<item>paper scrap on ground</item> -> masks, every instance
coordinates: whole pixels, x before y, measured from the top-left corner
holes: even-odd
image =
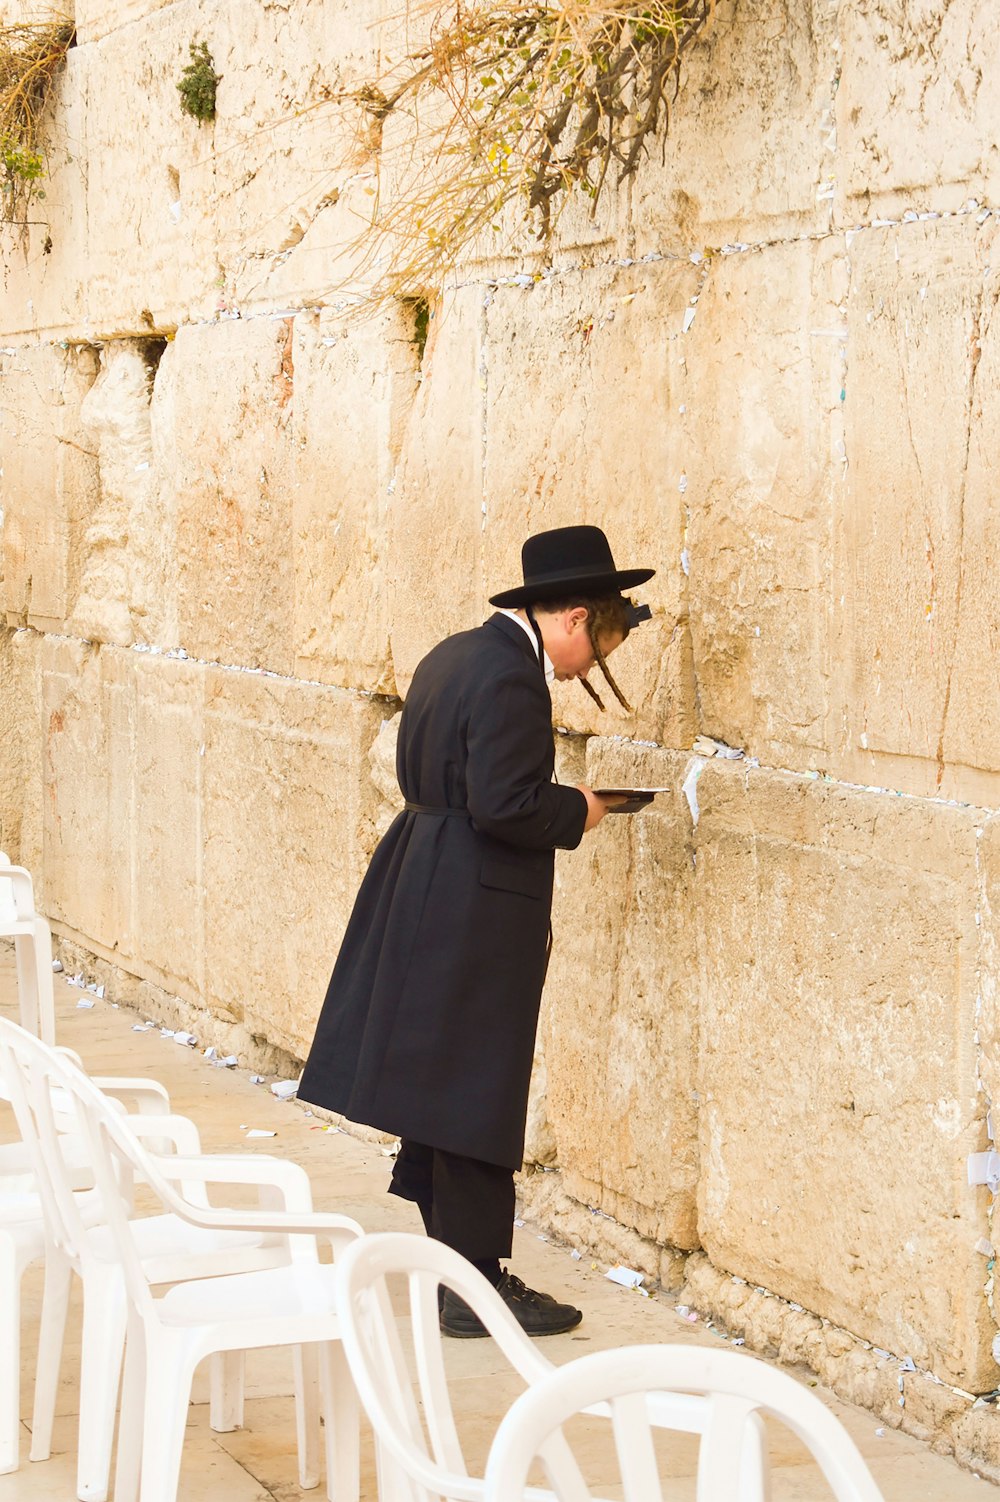
[[[641,1286],[643,1281],[643,1274],[620,1264],[608,1270],[605,1275],[608,1280],[627,1288],[637,1288]]]
[[[233,1068],[237,1067],[238,1059],[236,1055],[230,1055],[222,1058],[217,1058],[212,1060],[212,1066],[216,1068]]]
[[[265,1078],[263,1075],[257,1074],[252,1074],[250,1077],[250,1083],[255,1084],[259,1084],[264,1082]]]
[[[93,1000],[86,998],[82,998],[76,1003],[77,1009],[91,1009],[95,1004]]]
[[[707,761],[701,757],[694,757],[688,767],[682,786],[682,791],[688,803],[691,814],[693,825],[697,825],[700,813],[696,789],[698,779]]]
[[[246,1133],[247,1138],[264,1138],[273,1137],[277,1135],[276,1131],[261,1129],[249,1129]]]
[[[173,1034],[173,1041],[177,1044],[187,1046],[196,1046],[197,1042],[197,1038],[193,1034],[183,1031],[178,1031]]]
[[[292,1099],[297,1093],[299,1080],[280,1080],[272,1083],[270,1087],[271,1093],[278,1098],[283,1100]]]

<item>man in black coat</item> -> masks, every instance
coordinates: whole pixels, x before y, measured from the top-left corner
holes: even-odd
[[[491,598],[501,609],[482,626],[443,640],[417,667],[401,718],[396,771],[406,803],[375,851],[346,931],[299,1089],[299,1097],[402,1138],[390,1190],[417,1203],[427,1231],[463,1253],[492,1281],[529,1334],[558,1333],[580,1322],[580,1311],[533,1291],[499,1265],[511,1252],[515,1171],[520,1168],[537,1019],[548,956],[555,848],[573,849],[610,807],[589,788],[556,785],[549,679],[583,678],[598,660],[616,693],[605,659],[642,615],[619,592],[650,577],[653,570],[616,571],[604,532],[592,527],[568,527],[529,538],[522,552],[524,585]],[[442,1329],[454,1335],[480,1335],[486,1331],[465,1304],[450,1292],[443,1297]]]

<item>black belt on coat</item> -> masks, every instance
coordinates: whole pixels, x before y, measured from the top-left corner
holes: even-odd
[[[459,807],[439,807],[429,806],[406,800],[404,804],[404,809],[411,812],[441,817],[468,817],[468,809]]]

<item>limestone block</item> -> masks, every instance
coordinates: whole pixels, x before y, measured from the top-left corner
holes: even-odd
[[[3,500],[2,541],[3,605],[9,622],[61,629],[72,608],[79,573],[78,541],[96,502],[98,483],[96,455],[81,422],[81,408],[98,372],[97,352],[88,347],[64,350],[48,345],[26,345],[6,349],[0,356],[3,401],[0,407],[0,439],[3,445]]]
[[[979,847],[981,924],[982,948],[980,966],[981,1013],[978,1030],[981,1047],[979,1069],[988,1103],[1000,1102],[1000,817],[995,813],[984,821]],[[1000,1130],[1000,1110],[993,1109],[994,1131]]]
[[[845,599],[844,626],[851,672],[845,691],[849,749],[912,758],[915,766],[896,770],[892,785],[935,792],[917,782],[923,766],[937,764],[937,785],[946,793],[968,797],[961,781],[942,784],[947,758],[990,769],[998,768],[995,635],[998,623],[992,562],[998,546],[990,473],[989,444],[997,426],[997,397],[990,381],[997,359],[991,325],[993,294],[983,292],[983,274],[996,240],[992,229],[966,219],[940,224],[916,224],[859,235],[852,244],[846,427],[845,539],[836,594]],[[876,757],[863,781],[885,782]]]
[[[405,433],[393,491],[389,562],[392,583],[390,640],[397,692],[404,696],[417,663],[436,642],[453,632],[480,624],[484,596],[482,562],[484,406],[484,316],[481,289],[468,288],[449,295],[432,323],[422,366],[422,382]]]
[[[995,71],[997,55],[995,15],[972,0],[947,5],[903,4],[896,0],[873,0],[863,5],[839,7],[843,59],[836,105],[838,183],[844,223],[856,223],[859,216],[894,217],[912,209],[956,210],[971,197],[996,198],[1000,165],[996,144],[1000,130],[1000,106],[988,81]]]
[[[338,102],[338,95],[374,78],[387,40],[381,16],[396,9],[388,0],[375,4],[247,6],[240,0],[229,0],[207,28],[217,71],[222,75],[211,145],[223,170],[218,173],[218,255],[225,279],[225,296],[242,309],[266,303],[292,307],[325,300],[347,275],[359,255],[347,253],[371,208],[379,164],[371,157],[366,116],[353,105]]]
[[[211,661],[291,673],[294,664],[292,498],[293,454],[291,421],[294,387],[293,327],[289,318],[182,327],[161,363],[157,386],[163,385],[162,407],[154,409],[154,440],[176,492],[167,505],[175,510],[179,638],[190,655]],[[159,414],[170,427],[157,434]]]
[[[992,1368],[981,1259],[973,1248],[986,1229],[986,1197],[966,1185],[966,1155],[982,1145],[983,1096],[976,1096],[974,1040],[978,962],[976,849],[978,811],[858,790],[711,761],[699,780],[695,911],[700,955],[700,1136],[699,1229],[703,1246],[716,1266],[760,1284],[949,1380],[974,1390]]]
[[[15,863],[26,865],[36,879],[36,900],[40,905],[44,899],[41,847],[42,778],[40,686],[41,637],[32,632],[0,628],[0,743],[4,747],[0,762],[0,849]]]
[[[374,832],[380,840],[403,807],[403,797],[397,781],[395,767],[400,716],[398,712],[389,717],[383,719],[368,754],[371,779],[378,801],[378,805],[374,820]]]
[[[690,518],[687,535],[693,665],[702,731],[731,745],[746,747],[769,763],[801,765],[812,749],[826,745],[830,702],[832,514],[843,463],[837,455],[843,375],[837,306],[844,273],[842,250],[834,241],[773,246],[757,254],[713,259],[686,338],[688,381],[680,451]]]
[[[164,539],[160,536],[156,478],[152,465],[150,394],[154,371],[146,346],[123,340],[103,347],[100,373],[81,405],[79,420],[89,446],[98,459],[98,487],[79,540],[79,587],[68,626],[73,635],[127,646],[146,635],[140,620],[152,609],[155,621],[160,592],[156,586],[156,555],[163,552]]]
[[[588,744],[587,776],[593,785],[664,785],[675,790],[641,815],[609,815],[575,852],[558,853],[553,954],[547,986],[543,1036],[548,1085],[546,1106],[566,1189],[575,1199],[607,1213],[650,1240],[686,1248],[696,1245],[695,1191],[698,1169],[696,1106],[694,1094],[697,1000],[691,904],[691,825],[678,783],[686,758],[598,738]]]
[[[385,692],[394,689],[388,639],[390,620],[388,558],[391,497],[390,486],[401,446],[404,426],[416,396],[418,357],[412,318],[401,310],[393,309],[364,323],[323,315],[298,317],[295,324],[294,357],[295,389],[292,420],[296,473],[291,503],[294,534],[296,672],[302,677]]]
[[[4,286],[2,321],[4,335],[31,337],[58,331],[79,335],[84,329],[87,276],[87,172],[80,147],[86,138],[87,116],[85,73],[79,49],[71,49],[55,76],[45,112],[41,145],[46,170],[40,184],[44,196],[33,199],[25,239],[2,223]],[[38,8],[32,5],[27,8],[30,20],[38,20]]]
[[[148,7],[141,24],[122,25],[79,49],[88,104],[85,152],[87,167],[87,327],[99,336],[152,333],[213,314],[219,298],[215,219],[216,174],[211,125],[202,124],[182,112],[176,84],[189,60],[189,42],[204,39],[215,45],[215,12],[193,0],[179,0],[163,8]]]
[[[837,69],[835,10],[820,0],[767,0],[747,8],[731,0],[720,0],[711,28],[686,55],[679,93],[671,102],[670,124],[662,154],[655,146],[634,180],[632,216],[637,256],[653,251],[680,253],[736,242],[768,242],[821,230],[829,224],[835,145],[833,111]]]
[[[368,773],[367,754],[380,726],[383,706],[359,695],[257,675],[212,669],[206,691],[202,813],[203,881],[205,908],[205,994],[207,1005],[297,1056],[305,1057],[343,931],[375,840],[376,800]]]
[[[51,919],[109,951],[131,952],[130,919],[131,827],[133,744],[133,658],[128,654],[48,636],[41,648],[44,792],[43,854],[46,912]]]
[[[135,746],[133,776],[133,812],[130,836],[134,873],[131,969],[177,996],[201,1003],[206,990],[204,969],[206,896],[203,885],[202,845],[204,805],[205,731],[203,714],[207,672],[202,666],[164,657],[143,655],[134,659],[135,707]]]
[[[527,535],[552,527],[589,521],[604,527],[620,567],[652,566],[658,576],[634,593],[654,606],[656,616],[622,647],[610,665],[635,714],[623,712],[597,671],[591,676],[607,708],[603,716],[576,683],[554,688],[555,721],[582,730],[639,734],[644,738],[688,741],[693,733],[693,708],[686,662],[686,579],[682,569],[685,517],[680,440],[684,399],[681,342],[685,306],[698,286],[698,269],[686,262],[563,274],[529,289],[501,288],[487,312],[485,521],[483,610],[488,595],[521,582],[520,546]]]

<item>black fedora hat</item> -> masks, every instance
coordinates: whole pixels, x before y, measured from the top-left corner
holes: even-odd
[[[576,525],[549,530],[528,538],[522,548],[523,585],[491,596],[490,603],[502,608],[514,608],[578,594],[594,596],[616,592],[641,584],[653,576],[655,569],[616,570],[608,539],[599,527],[587,525]]]

